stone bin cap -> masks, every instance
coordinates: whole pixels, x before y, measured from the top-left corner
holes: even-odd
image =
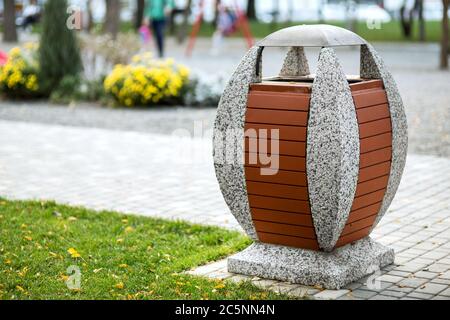
[[[258,43],[258,47],[324,47],[347,46],[355,46],[367,44],[365,40],[356,34],[346,29],[334,26],[321,24],[323,25],[302,25],[290,27],[280,30],[269,35]]]

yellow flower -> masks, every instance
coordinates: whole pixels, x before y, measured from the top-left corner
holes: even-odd
[[[178,70],[179,73],[182,78],[187,78],[189,75],[190,71],[187,67],[183,66],[180,66]]]
[[[141,56],[137,55],[136,55],[132,57],[132,61],[133,63],[137,63],[141,61]]]
[[[28,50],[36,50],[38,48],[38,44],[35,42],[28,42],[24,44],[24,48]]]
[[[13,58],[19,56],[20,56],[21,52],[21,49],[19,47],[15,47],[11,49],[9,53],[10,57]]]
[[[23,292],[26,290],[22,287],[18,285],[17,284],[16,288],[18,291]]]
[[[215,289],[221,289],[225,288],[225,284],[222,282],[218,283],[215,287]]]
[[[173,58],[169,58],[167,59],[166,59],[165,63],[169,66],[173,66],[175,62]]]
[[[121,290],[122,288],[123,290],[124,286],[123,282],[118,282],[120,283],[117,283],[114,287]]]
[[[67,251],[71,256],[73,258],[80,258],[81,256],[77,251],[77,250],[73,248],[69,248]]]
[[[3,86],[6,93],[13,92],[17,90],[22,90],[32,92],[38,91],[39,87],[36,73],[38,67],[38,63],[32,53],[37,49],[37,45],[32,43],[26,43],[22,49],[18,47],[11,49],[9,53],[9,58],[6,64],[0,68],[0,84]]]
[[[33,91],[37,84],[37,77],[34,75],[30,75],[26,81],[25,85],[28,90],[32,90]]]
[[[125,98],[125,104],[126,106],[131,107],[133,104],[133,100],[131,98],[127,98],[126,100]]]
[[[154,60],[150,52],[135,55],[132,59],[132,63],[128,65],[116,65],[111,73],[105,79],[103,84],[105,91],[113,95],[119,103],[130,107],[137,104],[157,103],[163,99],[180,95],[180,90],[183,86],[189,75],[189,69],[182,65],[177,65],[173,59],[159,60]]]

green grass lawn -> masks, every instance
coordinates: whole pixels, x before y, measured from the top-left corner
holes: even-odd
[[[242,249],[250,244],[249,239],[239,233],[215,227],[208,227],[179,222],[171,222],[165,220],[123,215],[111,212],[96,212],[82,208],[59,205],[52,202],[33,202],[11,201],[0,199],[0,299],[220,299],[278,299],[287,297],[258,289],[247,282],[238,284],[225,281],[214,281],[187,275],[182,272],[197,266],[220,258]],[[69,289],[66,284],[69,276],[67,269],[71,266],[77,266],[81,272],[81,289]]]

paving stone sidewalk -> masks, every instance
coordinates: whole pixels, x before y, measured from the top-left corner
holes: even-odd
[[[61,126],[0,120],[0,196],[12,199],[50,199],[62,203],[85,206],[96,209],[110,209],[128,213],[179,219],[231,228],[239,228],[224,202],[215,179],[211,155],[211,142],[209,138],[183,138],[159,134]],[[379,278],[381,290],[370,290],[365,284],[365,279],[350,285],[347,289],[336,291],[319,289],[260,279],[251,279],[257,285],[297,296],[306,295],[321,299],[450,299],[450,159],[410,154],[408,159],[406,171],[399,191],[388,213],[373,234],[374,238],[396,250],[397,256],[395,264],[382,270]],[[227,273],[224,260],[198,269],[192,273],[240,281],[246,278]]]

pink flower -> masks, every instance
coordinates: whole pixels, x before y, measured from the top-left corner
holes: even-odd
[[[8,59],[8,57],[7,53],[4,52],[0,50],[0,66],[1,66],[5,65]]]

